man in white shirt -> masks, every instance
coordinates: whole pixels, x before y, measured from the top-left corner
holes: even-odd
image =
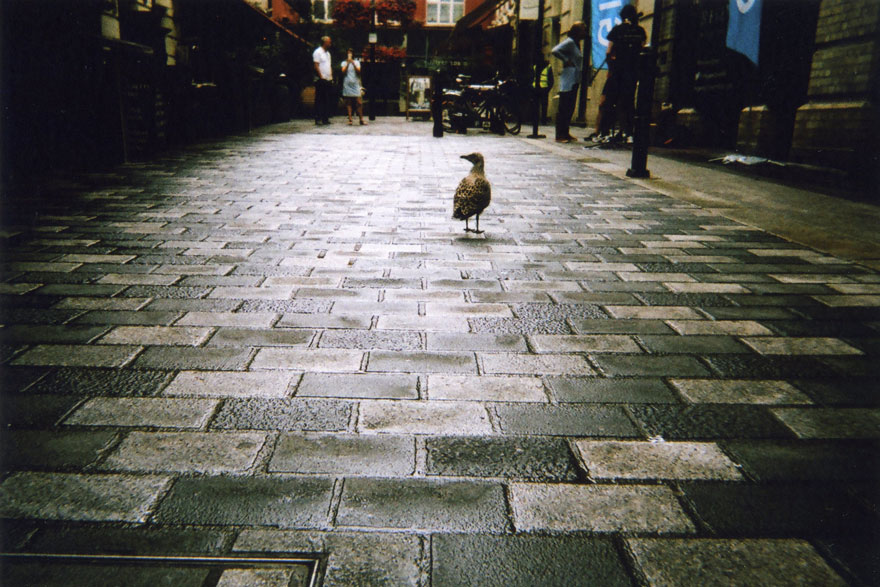
[[[315,121],[316,125],[331,124],[329,119],[332,114],[334,93],[333,88],[333,76],[330,49],[331,39],[328,35],[321,38],[322,44],[313,53],[313,63],[317,78],[315,85]]]
[[[556,142],[567,143],[578,140],[570,135],[570,122],[574,111],[580,80],[582,75],[583,57],[579,44],[586,36],[587,30],[583,22],[578,21],[573,23],[568,34],[568,38],[552,49],[551,54],[562,61],[563,67],[560,77],[559,101],[556,124]]]

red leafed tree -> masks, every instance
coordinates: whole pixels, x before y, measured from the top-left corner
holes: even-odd
[[[368,47],[364,48],[362,58],[367,61],[374,60],[377,62],[387,62],[405,59],[407,55],[406,49],[402,47],[391,47],[382,45],[378,45],[373,49]]]
[[[407,28],[413,23],[416,7],[415,1],[410,0],[377,0],[376,7],[377,19],[379,23],[387,26],[392,23],[397,24],[403,28]]]
[[[372,8],[368,0],[336,0],[333,10],[332,16],[337,26],[348,29],[367,29],[370,25],[372,17]]]
[[[349,29],[362,28],[368,28],[371,23],[373,8],[369,0],[336,0],[333,10],[332,16],[338,26]],[[381,27],[396,26],[407,28],[413,24],[416,7],[415,1],[409,0],[377,0],[375,4],[376,24]]]

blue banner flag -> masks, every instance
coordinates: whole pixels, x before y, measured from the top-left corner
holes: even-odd
[[[730,0],[729,7],[729,19],[725,46],[745,56],[757,66],[759,53],[762,0]]]
[[[594,69],[608,69],[605,60],[608,43],[607,35],[614,26],[621,23],[619,15],[622,6],[632,3],[627,0],[591,0],[591,13],[592,65]]]

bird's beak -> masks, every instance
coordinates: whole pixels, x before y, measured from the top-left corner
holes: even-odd
[[[473,159],[471,154],[466,154],[468,155],[462,155],[460,158],[467,160],[473,163]]]

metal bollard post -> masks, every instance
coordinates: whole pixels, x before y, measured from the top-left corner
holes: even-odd
[[[650,172],[646,167],[649,142],[651,115],[655,80],[657,71],[656,58],[656,50],[652,47],[645,47],[641,52],[639,58],[639,80],[636,109],[634,120],[634,133],[631,166],[626,173],[627,177],[646,178],[650,177]]]
[[[442,124],[442,96],[443,86],[439,72],[434,74],[431,84],[431,113],[433,121],[433,136],[437,138],[442,138],[444,134],[444,130]]]

